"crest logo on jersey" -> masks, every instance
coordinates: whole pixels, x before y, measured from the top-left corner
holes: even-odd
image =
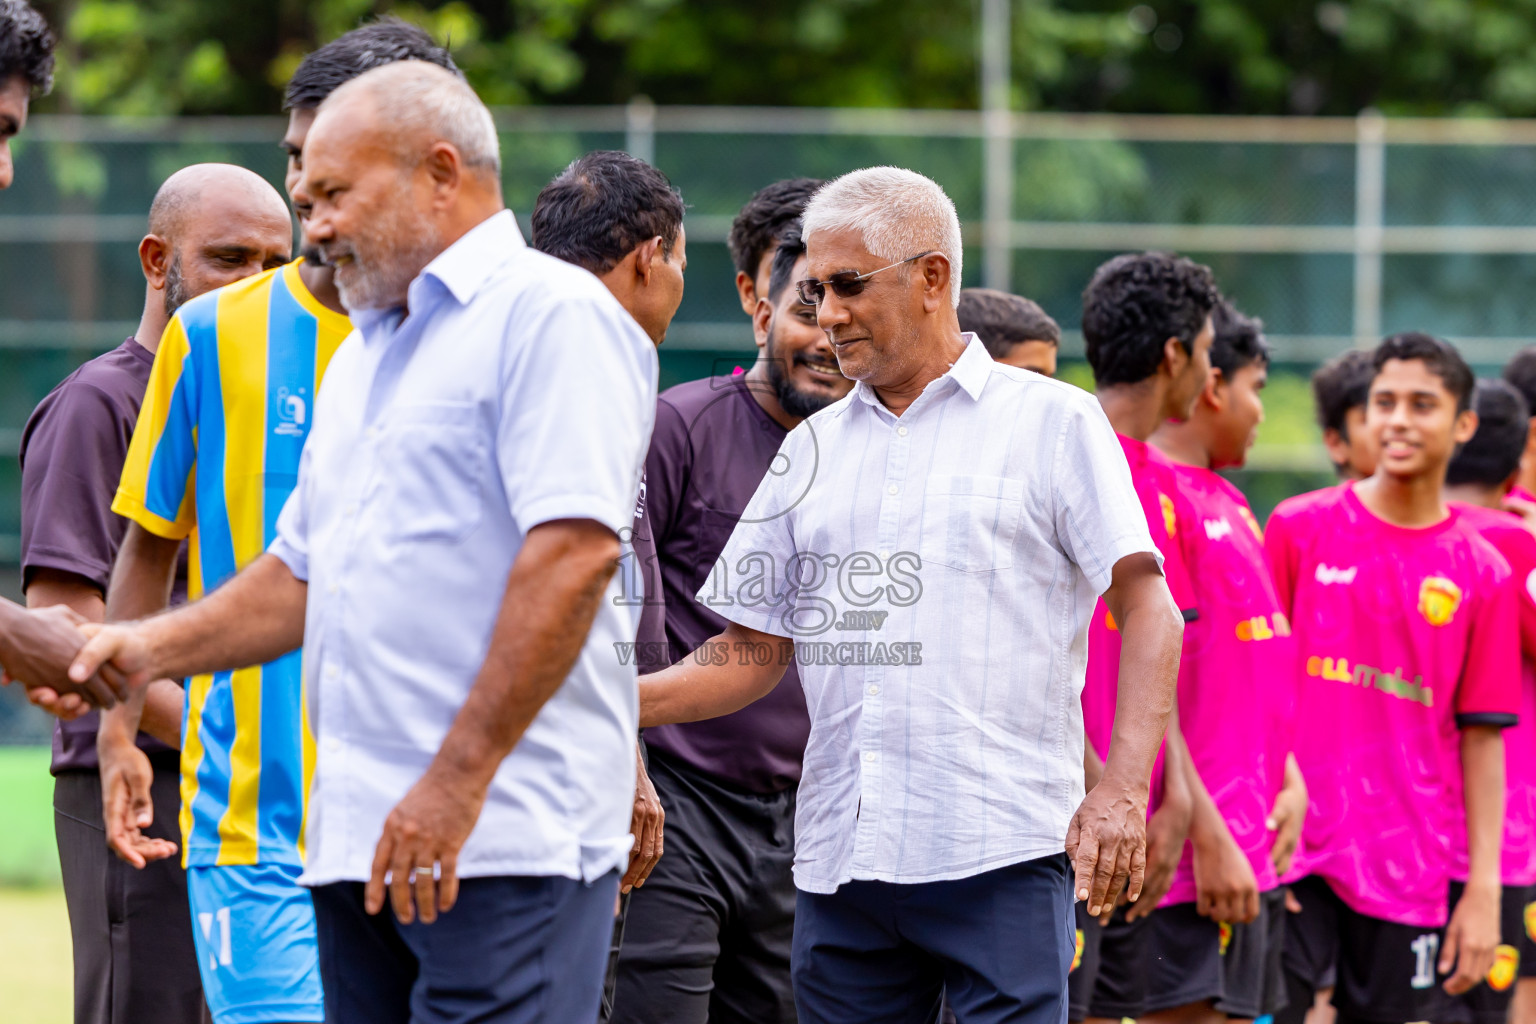
[[[1418,610],[1427,622],[1434,626],[1443,626],[1451,622],[1462,600],[1462,591],[1455,583],[1446,578],[1438,576],[1425,577],[1421,584],[1418,602]]]
[[[1163,517],[1167,536],[1171,539],[1176,535],[1176,524],[1177,526],[1175,507],[1171,498],[1166,494],[1158,492],[1159,504]]]
[[[1258,540],[1263,541],[1264,537],[1262,528],[1248,507],[1239,505],[1238,510],[1239,514]]]
[[[1069,970],[1069,974],[1073,972],[1079,968],[1082,961],[1085,943],[1084,932],[1082,929],[1075,929],[1075,950],[1073,960]]]
[[[275,429],[276,434],[293,437],[303,437],[307,420],[307,410],[306,389],[298,388],[296,392],[290,392],[288,388],[282,387],[276,392],[278,424]]]
[[[1227,953],[1233,937],[1233,930],[1232,925],[1226,922],[1219,922],[1219,955],[1224,957]]]
[[[1520,959],[1519,950],[1512,946],[1502,944],[1496,947],[1494,962],[1487,976],[1487,982],[1492,990],[1502,992],[1507,990],[1516,982]]]
[[[1534,942],[1536,942],[1536,902],[1533,902],[1525,904],[1523,916],[1527,936]]]
[[[1345,584],[1352,584],[1356,578],[1358,567],[1354,566],[1345,569],[1319,564],[1316,569],[1315,575],[1316,581],[1324,585]]]
[[[1230,537],[1233,531],[1230,522],[1224,517],[1216,519],[1204,519],[1203,524],[1208,540],[1215,541]]]

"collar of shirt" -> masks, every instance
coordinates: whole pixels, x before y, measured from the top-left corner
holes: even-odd
[[[965,349],[945,373],[928,384],[909,410],[925,400],[931,394],[938,395],[943,393],[951,380],[974,400],[978,401],[994,366],[994,361],[977,335],[972,332],[962,332],[962,338],[966,343]],[[880,399],[874,388],[860,380],[855,386],[854,392],[864,403],[884,412],[888,415],[893,415]]]
[[[471,229],[431,260],[408,286],[408,307],[418,315],[429,313],[445,295],[450,295],[461,305],[468,305],[482,286],[512,253],[526,245],[512,212],[503,208]],[[400,307],[354,311],[351,316],[366,345],[389,339],[405,320],[405,310]]]

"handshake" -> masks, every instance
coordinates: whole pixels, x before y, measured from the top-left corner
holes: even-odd
[[[30,702],[63,719],[75,718],[93,708],[111,708],[147,683],[147,650],[130,627],[93,624],[63,605],[30,610],[0,600],[0,669],[5,683],[18,682],[26,688]]]

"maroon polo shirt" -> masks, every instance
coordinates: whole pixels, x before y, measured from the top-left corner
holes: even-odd
[[[726,629],[726,620],[695,598],[788,432],[764,412],[747,388],[742,375],[701,379],[676,386],[660,394],[645,475],[645,513],[654,541],[665,602],[665,634],[675,661]],[[791,665],[774,692],[734,714],[696,723],[646,728],[645,742],[737,787],[759,793],[777,793],[798,783],[810,725],[805,699],[795,666]],[[665,662],[640,662],[642,673],[665,667]]]
[[[24,588],[39,569],[61,570],[82,578],[105,593],[114,561],[129,521],[110,511],[153,365],[153,354],[131,337],[116,348],[80,366],[37,405],[22,434],[21,558]],[[96,739],[98,716],[94,711],[74,721],[56,723],[53,740],[52,771],[97,770]],[[186,564],[184,547],[172,603],[183,603],[186,593]],[[138,746],[152,753],[176,752],[141,732]]]

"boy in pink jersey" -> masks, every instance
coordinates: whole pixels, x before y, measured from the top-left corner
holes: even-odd
[[[1100,266],[1084,293],[1083,331],[1101,405],[1117,433],[1155,542],[1165,557],[1164,570],[1171,592],[1188,619],[1194,617],[1192,591],[1179,546],[1174,541],[1177,494],[1171,462],[1146,444],[1146,439],[1166,418],[1186,418],[1210,371],[1209,352],[1213,334],[1210,316],[1219,294],[1207,268],[1164,252],[1121,255]],[[1106,925],[1089,915],[1086,905],[1076,907],[1080,953],[1069,979],[1069,1017],[1075,1021],[1118,1021],[1144,1012],[1151,953],[1147,920],[1171,882],[1189,828],[1192,799],[1184,766],[1188,756],[1174,727],[1155,768],[1149,809],[1146,881],[1137,904],[1116,910]],[[1102,767],[1097,752],[1107,749],[1114,719],[1120,657],[1120,635],[1101,600],[1089,629],[1087,669],[1082,701],[1086,738],[1085,769],[1090,789]]]
[[[1349,350],[1324,364],[1313,373],[1311,380],[1317,424],[1322,431],[1325,448],[1339,478],[1347,480],[1365,479],[1374,473],[1376,461],[1375,442],[1365,427],[1366,408],[1370,385],[1375,375],[1371,352],[1362,350]]]
[[[1502,371],[1502,378],[1513,386],[1522,394],[1533,417],[1529,428],[1518,475],[1510,496],[1517,500],[1536,505],[1536,346],[1529,346],[1520,350],[1507,362]],[[1536,1019],[1536,1007],[1533,1007],[1532,1019]]]
[[[1531,588],[1536,579],[1536,537],[1518,517],[1502,507],[1515,483],[1529,431],[1529,408],[1520,392],[1504,380],[1478,381],[1472,404],[1479,420],[1475,435],[1452,459],[1447,474],[1446,498],[1467,517],[1509,562],[1517,585],[1522,662],[1520,723],[1505,732],[1506,805],[1502,852],[1501,940],[1487,982],[1462,996],[1473,1024],[1501,1024],[1507,1020],[1517,981],[1524,994],[1521,1010],[1529,1010],[1535,985],[1524,915],[1536,880],[1536,601]],[[1452,888],[1452,905],[1458,899],[1467,871],[1464,835],[1456,834],[1458,863]]]
[[[1469,404],[1474,376],[1452,345],[1417,332],[1389,337],[1376,349],[1366,428],[1378,440],[1378,463],[1373,477],[1287,500],[1271,516],[1265,542],[1283,611],[1290,619],[1300,663],[1294,751],[1312,797],[1298,853],[1286,877],[1301,908],[1287,922],[1285,965],[1292,1006],[1279,1020],[1308,1009],[1308,994],[1336,976],[1331,999],[1341,1022],[1459,1021],[1464,1010],[1448,1001],[1484,980],[1498,944],[1504,777],[1503,728],[1516,723],[1520,704],[1516,593],[1508,564],[1464,513],[1443,501],[1444,474],[1456,446],[1471,438],[1477,423]],[[1467,889],[1447,921],[1448,889],[1454,867],[1451,836],[1465,833],[1469,852]],[[1450,801],[1463,779],[1464,821]]]
[[[1154,957],[1144,1023],[1254,1019],[1282,1008],[1285,994],[1280,962],[1286,912],[1273,856],[1288,860],[1305,815],[1306,792],[1293,761],[1286,788],[1294,682],[1294,641],[1266,562],[1262,534],[1243,495],[1214,470],[1242,465],[1264,415],[1260,392],[1266,382],[1269,352],[1260,323],[1242,315],[1223,298],[1214,315],[1213,371],[1187,422],[1162,424],[1151,440],[1172,460],[1187,519],[1178,523],[1178,535],[1192,578],[1199,617],[1186,628],[1179,686],[1180,725],[1194,767],[1211,798],[1195,812],[1215,815],[1219,823],[1193,831],[1172,885],[1152,923]]]

